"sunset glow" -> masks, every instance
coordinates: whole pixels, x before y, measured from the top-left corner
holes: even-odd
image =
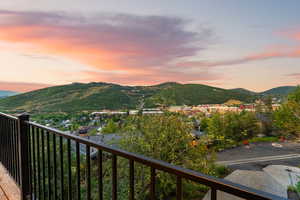
[[[253,90],[259,91],[282,85],[295,85],[300,84],[300,24],[288,23],[289,16],[285,16],[286,21],[259,29],[251,26],[256,23],[267,24],[271,20],[266,17],[259,20],[255,18],[244,24],[238,22],[229,29],[236,29],[234,34],[243,35],[244,39],[243,43],[228,31],[222,30],[225,24],[229,25],[232,19],[223,17],[224,8],[220,5],[214,9],[222,11],[218,16],[211,16],[205,12],[200,16],[194,13],[188,15],[184,13],[175,15],[171,13],[166,14],[162,11],[149,12],[142,15],[135,10],[128,9],[123,12],[116,11],[112,12],[107,4],[107,10],[95,10],[90,8],[89,14],[81,12],[78,8],[65,12],[55,8],[46,11],[47,4],[41,4],[37,10],[29,7],[17,11],[0,4],[0,44],[1,68],[3,72],[0,78],[0,90],[10,90],[22,92],[33,90],[53,85],[65,84],[73,82],[89,82],[94,81],[133,85],[147,85],[170,81],[185,83],[201,83],[226,88],[242,87]],[[245,26],[250,26],[249,36],[243,34]],[[180,1],[175,1],[174,9],[180,9]],[[217,4],[206,1],[205,6],[215,6]],[[242,2],[237,8],[241,13],[244,7]],[[220,25],[216,19],[223,20],[224,24]],[[289,3],[300,6],[296,0]],[[259,75],[252,77],[250,71]],[[161,5],[162,10],[169,10]],[[273,5],[275,14],[277,7]],[[160,5],[156,0],[154,5]],[[267,77],[272,71],[272,77]],[[255,78],[257,83],[251,82]],[[290,15],[296,14],[291,11]],[[258,34],[256,38],[252,36]]]

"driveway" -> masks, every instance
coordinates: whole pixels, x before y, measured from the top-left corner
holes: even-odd
[[[242,146],[231,149],[225,150],[217,154],[217,163],[220,164],[225,165],[234,170],[236,169],[249,170],[260,170],[268,165],[287,165],[299,167],[300,165],[300,143],[286,142],[282,143],[277,143],[281,145],[272,145],[272,143],[259,143],[251,144],[249,148]]]

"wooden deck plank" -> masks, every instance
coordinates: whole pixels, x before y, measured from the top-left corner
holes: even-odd
[[[19,200],[20,198],[20,191],[18,187],[15,183],[13,179],[11,178],[6,170],[3,166],[4,165],[0,164],[0,185],[1,189],[0,194],[0,200],[4,199],[2,200]],[[1,193],[2,191],[2,195]]]
[[[8,200],[3,192],[2,187],[1,189],[1,184],[0,187],[0,200]]]

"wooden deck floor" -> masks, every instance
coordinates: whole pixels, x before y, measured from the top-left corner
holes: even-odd
[[[0,200],[8,200],[6,196],[1,187],[0,185]]]
[[[18,187],[2,165],[0,162],[0,200],[19,200],[20,198],[20,191]]]

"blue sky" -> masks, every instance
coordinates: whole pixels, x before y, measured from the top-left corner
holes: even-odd
[[[83,82],[96,81],[102,81],[133,85],[148,85],[168,81],[176,81],[184,83],[201,83],[226,88],[242,87],[257,91],[261,91],[273,87],[285,85],[296,85],[300,83],[300,11],[300,1],[296,0],[283,1],[275,0],[193,0],[186,1],[178,0],[150,0],[112,0],[108,1],[92,0],[87,1],[71,0],[48,1],[22,0],[0,1],[0,45],[1,66],[6,68],[0,79],[0,89],[9,89],[21,91],[26,91],[50,85],[64,84],[77,81]]]

